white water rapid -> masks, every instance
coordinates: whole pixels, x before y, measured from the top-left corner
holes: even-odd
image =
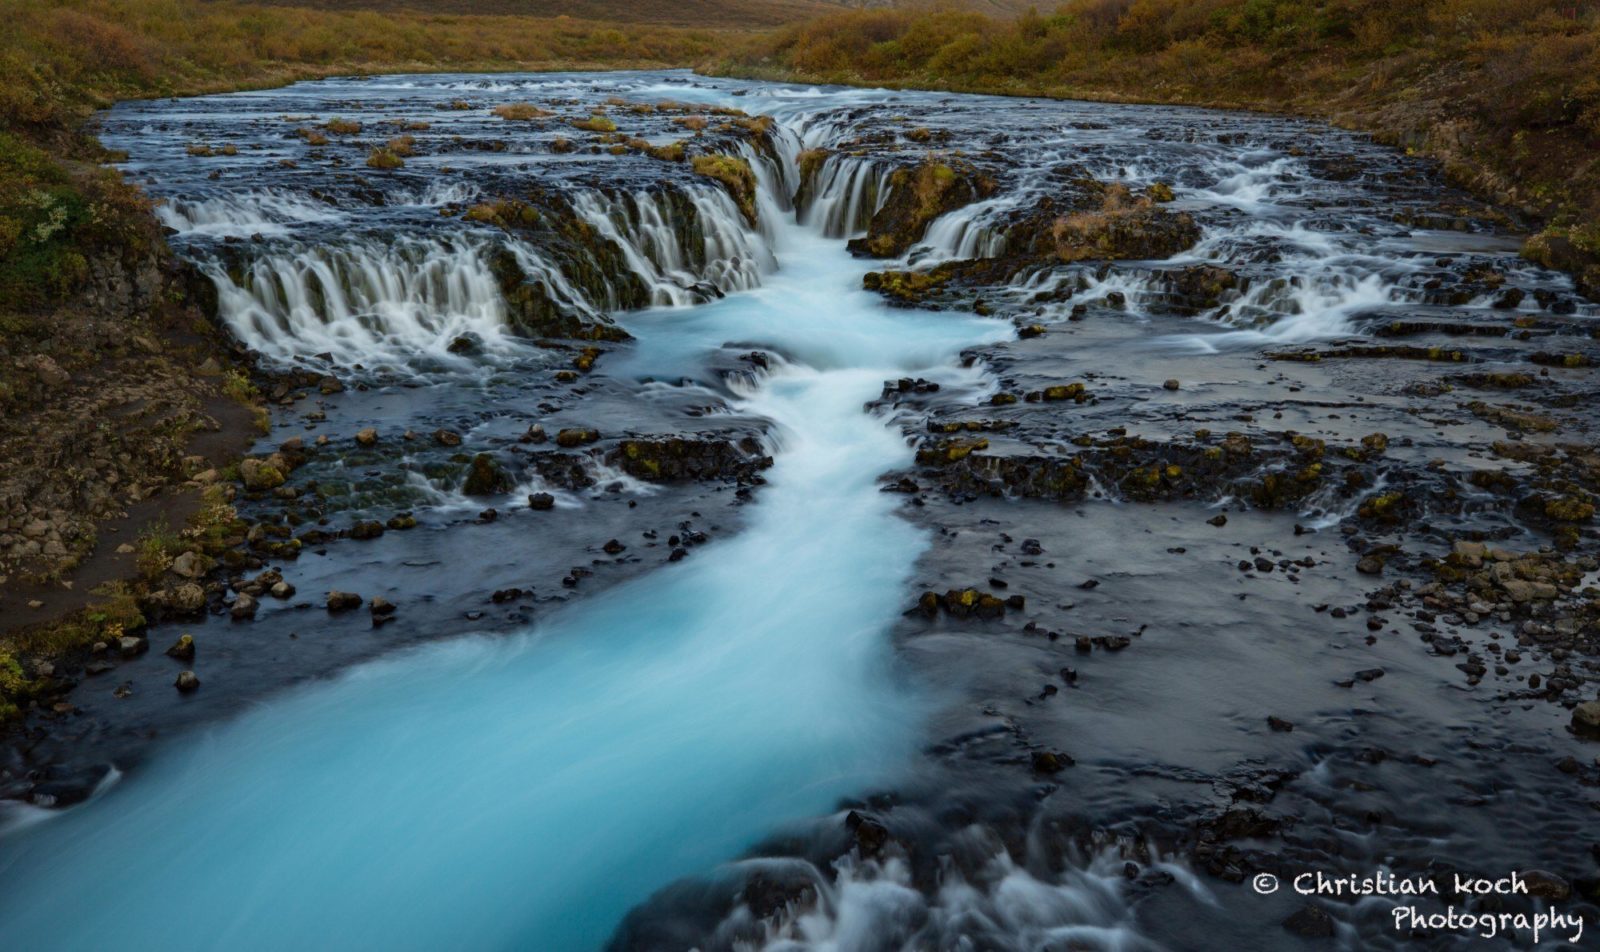
[[[270,701],[245,717],[165,749],[108,796],[10,837],[0,855],[0,916],[9,949],[592,948],[602,943],[627,909],[673,879],[729,859],[781,824],[831,809],[838,798],[894,776],[919,742],[918,691],[893,671],[885,633],[905,603],[908,573],[924,541],[876,484],[878,474],[909,462],[911,449],[891,422],[863,411],[888,378],[917,374],[982,393],[981,371],[955,365],[959,348],[1008,333],[1006,325],[962,315],[890,310],[861,288],[863,265],[768,202],[778,269],[759,287],[704,306],[641,312],[627,323],[640,341],[618,373],[671,378],[692,371],[726,341],[759,341],[786,356],[740,396],[738,410],[773,420],[775,466],[743,533],[512,638],[465,637],[381,661]],[[449,302],[462,285],[414,274],[394,279],[437,288],[441,308],[465,321],[488,319]],[[664,275],[675,265],[661,256],[647,266]]]

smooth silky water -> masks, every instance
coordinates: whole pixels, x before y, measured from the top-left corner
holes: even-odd
[[[911,460],[899,428],[863,409],[889,378],[915,374],[981,390],[981,373],[953,362],[960,347],[1003,336],[1006,326],[968,316],[890,310],[860,288],[863,268],[834,241],[791,223],[776,228],[780,268],[761,288],[700,307],[642,312],[626,322],[640,342],[612,372],[661,379],[694,378],[724,341],[756,342],[785,355],[739,394],[735,410],[773,420],[775,463],[743,533],[511,638],[464,638],[385,660],[270,702],[249,716],[172,746],[109,795],[8,838],[0,865],[0,912],[9,948],[484,948],[575,949],[601,945],[626,910],[671,880],[729,859],[785,822],[821,813],[903,769],[919,740],[920,691],[893,670],[886,631],[905,604],[908,574],[924,542],[875,483],[877,475]]]
[[[337,366],[450,372],[492,363],[509,373],[527,358],[481,255],[487,241],[503,242],[568,305],[601,311],[515,239],[438,215],[439,206],[474,200],[480,178],[550,159],[544,146],[480,156],[419,157],[377,205],[313,201],[298,192],[301,172],[268,168],[286,150],[282,127],[214,168],[228,170],[218,187],[185,166],[186,120],[248,135],[268,115],[337,115],[353,98],[400,117],[433,107],[434,136],[505,134],[508,127],[439,106],[463,95],[504,101],[575,94],[729,104],[780,120],[775,157],[750,156],[763,185],[762,231],[748,229],[724,193],[702,181],[688,184],[711,254],[694,266],[650,199],[575,187],[574,208],[596,228],[616,234],[657,308],[620,317],[637,342],[608,353],[601,372],[643,382],[642,397],[694,387],[731,397],[729,411],[770,420],[774,465],[739,534],[508,637],[464,636],[379,661],[268,701],[248,716],[171,742],[101,798],[35,821],[0,840],[0,942],[6,949],[595,948],[653,890],[736,857],[762,837],[891,781],[914,766],[932,690],[895,667],[888,639],[925,537],[894,513],[900,497],[881,493],[877,477],[911,461],[897,421],[865,410],[887,378],[927,376],[972,402],[988,392],[983,368],[958,365],[961,348],[1012,335],[1011,325],[966,314],[892,310],[860,288],[864,265],[843,250],[880,201],[891,165],[839,151],[818,173],[817,199],[793,211],[796,153],[856,135],[849,113],[911,105],[930,125],[1006,123],[1031,132],[1003,196],[947,215],[907,257],[917,265],[1004,249],[1003,216],[1052,189],[1054,170],[1070,161],[1135,188],[1168,179],[1206,227],[1202,243],[1174,264],[1235,261],[1269,245],[1293,281],[1260,281],[1224,316],[1151,347],[1203,351],[1335,337],[1407,300],[1423,249],[1397,225],[1375,240],[1334,220],[1307,227],[1325,184],[1272,149],[1143,137],[1141,131],[1201,114],[1125,109],[1117,126],[1091,123],[1122,107],[855,90],[820,91],[646,74],[540,77],[343,80],[178,103],[130,104],[105,139],[137,156],[131,172],[184,193],[163,211],[181,247],[217,280],[224,319],[241,340],[281,364],[326,351]],[[1085,284],[1057,308],[1122,292],[1135,321],[1155,288],[1138,268],[1099,273],[1044,272],[1007,291],[1023,298],[1072,278]],[[770,369],[724,383],[712,368],[755,348],[771,352]],[[222,256],[259,235],[260,244],[235,285]],[[447,345],[470,333],[482,353],[462,358]]]

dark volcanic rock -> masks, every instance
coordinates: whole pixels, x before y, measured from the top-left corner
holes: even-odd
[[[512,481],[492,456],[486,453],[479,453],[473,458],[462,490],[464,494],[474,496],[491,495],[508,491],[512,486]]]

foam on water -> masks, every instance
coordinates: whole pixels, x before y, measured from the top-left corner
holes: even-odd
[[[891,671],[885,632],[899,612],[922,535],[895,515],[896,498],[877,491],[877,474],[910,461],[911,450],[895,428],[861,410],[887,379],[910,373],[980,387],[979,371],[953,365],[957,348],[1004,334],[1004,325],[968,317],[892,311],[859,287],[863,268],[832,242],[788,224],[778,229],[780,269],[763,288],[693,309],[642,312],[628,323],[641,342],[620,374],[689,374],[727,340],[759,341],[788,356],[756,382],[734,383],[737,411],[773,420],[775,464],[745,532],[513,638],[463,638],[376,663],[273,701],[251,714],[162,752],[109,799],[16,832],[0,860],[0,917],[15,948],[170,948],[201,941],[216,948],[585,948],[600,944],[628,908],[667,882],[729,858],[780,823],[826,810],[841,796],[887,779],[908,762],[918,740],[919,693]]]

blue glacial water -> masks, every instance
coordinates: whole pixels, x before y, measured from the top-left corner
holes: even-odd
[[[887,631],[906,603],[908,574],[924,542],[875,483],[879,473],[909,462],[910,449],[896,426],[863,410],[887,379],[913,374],[982,390],[982,372],[955,364],[959,348],[1003,334],[1004,325],[970,316],[893,311],[859,288],[863,268],[832,241],[769,210],[779,267],[761,287],[702,306],[641,312],[627,320],[639,343],[611,372],[663,379],[693,375],[724,341],[761,342],[788,356],[740,393],[735,410],[773,420],[775,465],[742,533],[511,638],[463,637],[362,667],[270,702],[239,720],[173,744],[106,796],[8,838],[0,863],[0,915],[9,949],[588,948],[602,944],[626,910],[672,879],[725,861],[786,822],[814,815],[904,769],[919,740],[920,690],[892,670]]]

